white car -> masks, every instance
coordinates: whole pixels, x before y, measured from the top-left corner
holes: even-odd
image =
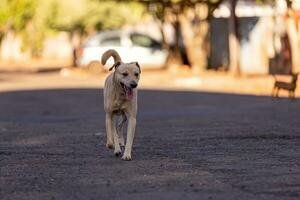
[[[77,50],[75,61],[77,66],[87,66],[95,64],[100,65],[100,59],[102,55],[106,50],[111,49],[115,49],[119,53],[121,57],[123,62],[131,62],[138,61],[142,68],[164,68],[167,58],[167,51],[163,49],[161,43],[155,40],[147,35],[136,32],[120,31],[108,31],[99,33],[88,38],[86,42]],[[113,60],[114,59],[110,58],[107,63],[109,64],[105,66],[105,69],[108,69],[111,64],[113,64]]]

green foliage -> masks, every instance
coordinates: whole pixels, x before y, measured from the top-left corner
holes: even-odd
[[[113,28],[118,28],[126,24],[131,23],[135,23],[141,20],[145,12],[144,8],[141,4],[134,2],[122,3],[118,3],[114,1],[83,0],[66,0],[62,1],[58,0],[47,0],[51,2],[48,8],[49,12],[48,16],[48,20],[45,22],[51,30],[55,30],[72,31],[79,29],[83,31],[87,31],[92,29],[99,30]]]
[[[109,1],[87,0],[78,0],[74,1],[70,0],[62,1],[57,0],[53,0],[54,2],[51,7],[53,13],[51,18],[48,23],[50,25],[51,29],[58,30],[72,31],[77,29],[81,29],[82,31],[97,30],[110,29],[115,28],[119,28],[126,24],[130,24],[135,23],[141,20],[146,12],[145,8],[142,4],[135,2],[123,2]]]
[[[42,49],[44,39],[47,35],[52,34],[58,31],[65,31],[72,32],[79,29],[83,32],[93,30],[99,30],[115,28],[119,28],[128,23],[136,23],[142,19],[146,11],[145,7],[141,4],[136,2],[124,2],[118,3],[114,1],[82,0],[9,0],[0,0],[0,39],[8,30],[12,30],[23,37],[23,50],[29,49],[34,56],[39,55]]]
[[[274,5],[276,2],[276,0],[256,0],[257,3],[262,4],[267,4]]]
[[[97,30],[120,28],[126,24],[131,24],[139,22],[150,13],[155,14],[158,19],[163,20],[166,9],[174,9],[179,7],[181,11],[186,8],[195,6],[198,3],[204,3],[208,5],[210,14],[223,0],[114,0],[38,0],[0,0],[0,39],[9,30],[13,30],[23,38],[23,49],[30,49],[33,55],[37,55],[41,51],[44,38],[51,33],[52,34],[58,31],[65,31],[72,32],[79,29],[83,32],[87,32]],[[257,0],[257,2],[270,3],[274,2],[274,0]]]
[[[8,5],[7,0],[2,0],[4,1],[0,1],[0,31],[4,29],[5,27],[5,25],[8,20],[9,16],[8,9]]]
[[[126,24],[131,24],[139,22],[143,17],[147,9],[142,4],[135,2],[127,2],[105,1],[90,1],[92,2],[88,5],[86,14],[83,19],[83,24],[87,29],[94,28],[99,29],[97,30],[110,29],[119,28]]]
[[[34,25],[34,21],[35,15],[37,10],[38,2],[37,0],[1,0],[0,5],[0,31],[2,36],[6,31],[13,30],[21,35],[23,40],[23,50],[32,45],[34,46],[36,45],[36,41],[32,42],[31,40],[32,38],[36,37],[37,34],[31,35],[33,34],[28,33],[28,29],[29,29]],[[38,35],[37,38],[39,38]]]
[[[190,8],[195,8],[196,5],[201,3],[207,5],[208,11],[208,16],[206,17],[210,17],[213,12],[218,6],[220,4],[224,1],[222,0],[133,0],[134,2],[138,2],[145,5],[148,7],[150,12],[156,17],[162,21],[165,15],[165,14],[171,10],[174,13],[181,13]],[[130,0],[120,0],[118,1],[125,2],[133,2]]]
[[[0,3],[0,30],[6,29],[7,27],[19,31],[25,28],[26,24],[33,18],[35,13],[37,4],[37,0],[1,0]]]

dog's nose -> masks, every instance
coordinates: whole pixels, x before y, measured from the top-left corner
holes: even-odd
[[[136,88],[137,87],[137,83],[133,81],[133,82],[130,83],[131,88]]]

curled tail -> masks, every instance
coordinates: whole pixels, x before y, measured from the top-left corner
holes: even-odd
[[[102,65],[105,65],[106,61],[112,56],[114,60],[115,65],[118,62],[122,62],[121,58],[117,52],[118,51],[113,50],[115,49],[110,49],[108,50],[107,51],[103,53],[101,60]]]

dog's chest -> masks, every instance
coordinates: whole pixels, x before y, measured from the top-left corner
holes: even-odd
[[[122,114],[124,111],[126,107],[126,102],[124,101],[114,101],[112,105],[112,112],[116,114]]]

